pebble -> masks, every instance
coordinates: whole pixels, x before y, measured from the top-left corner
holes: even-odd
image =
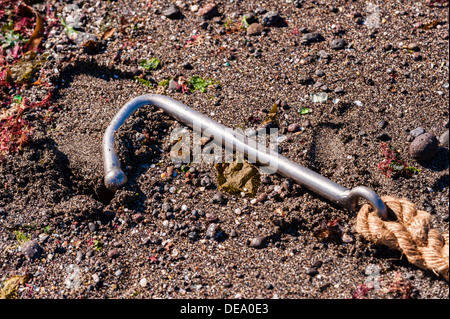
[[[298,79],[299,83],[299,84],[303,85],[307,85],[315,82],[314,81],[312,78],[313,77],[307,76],[302,76]]]
[[[201,180],[201,186],[206,187],[210,187],[212,184],[211,180],[209,176],[204,176]]]
[[[339,86],[335,88],[334,93],[339,94],[344,94],[345,92],[344,88],[340,86]]]
[[[76,255],[76,260],[77,262],[81,262],[84,258],[85,257],[83,253],[84,252],[78,251]]]
[[[224,204],[223,203],[225,202],[225,198],[222,193],[219,192],[215,194],[214,195],[212,199],[212,203]]]
[[[140,287],[145,288],[148,284],[148,282],[146,278],[142,278],[139,282]]]
[[[323,262],[320,260],[319,260],[315,262],[314,263],[312,266],[313,268],[318,269],[323,265]]]
[[[421,61],[423,58],[423,56],[418,52],[414,52],[413,57],[414,61]]]
[[[178,86],[178,83],[173,79],[172,79],[169,81],[168,90],[172,91],[176,91]]]
[[[259,236],[252,238],[250,241],[250,246],[257,249],[260,249],[265,247],[267,242],[267,237],[265,236]]]
[[[378,122],[377,125],[379,128],[384,129],[388,124],[388,122],[384,120],[382,120]]]
[[[266,175],[267,176],[261,176],[261,183],[267,185],[271,184],[272,181],[270,177]]]
[[[280,25],[283,20],[277,11],[270,11],[266,13],[265,13],[263,17],[262,18],[262,25],[265,26],[275,26]]]
[[[27,257],[31,259],[39,258],[41,255],[43,251],[43,250],[40,245],[39,245],[37,240],[30,240],[23,244],[22,248],[21,249],[21,253]]]
[[[118,249],[115,248],[111,249],[108,253],[108,257],[112,259],[117,258],[119,255],[120,254]]]
[[[181,11],[180,11],[179,7],[174,4],[172,4],[166,9],[162,12],[163,15],[169,19],[178,19],[182,17]]]
[[[294,124],[290,124],[288,127],[288,131],[291,132],[296,132],[300,130],[300,125],[297,123],[292,123]]]
[[[316,76],[321,77],[325,76],[325,75],[324,71],[320,70],[316,70],[315,73]]]
[[[267,283],[263,286],[267,289],[270,290],[274,288],[274,287],[271,283]]]
[[[414,51],[416,52],[420,50],[420,48],[418,44],[416,43],[410,43],[410,45],[409,43],[407,47],[408,49],[409,50]]]
[[[215,223],[211,223],[208,227],[205,234],[206,238],[215,239],[216,239],[220,238],[223,232],[219,224]]]
[[[135,221],[137,223],[141,222],[144,218],[144,216],[140,213],[135,213],[137,214],[133,214],[132,217],[133,221]]]
[[[92,279],[96,285],[97,284],[100,282],[100,276],[99,278],[98,273],[97,275],[96,273],[92,275]]]
[[[247,35],[252,36],[260,35],[263,31],[264,30],[264,26],[258,23],[253,23],[249,25],[247,29]]]
[[[167,202],[165,202],[161,205],[163,206],[161,207],[163,211],[167,213],[167,212],[171,212],[173,211],[173,207]]]
[[[311,43],[323,41],[324,39],[321,33],[320,33],[315,32],[305,33],[302,39],[302,44],[309,44]]]
[[[181,65],[184,69],[188,70],[192,70],[193,68],[193,67],[189,62],[185,62]]]
[[[188,233],[188,238],[193,241],[196,241],[198,238],[198,233],[194,231],[192,231]]]
[[[412,157],[417,160],[426,160],[430,159],[435,156],[438,150],[439,143],[435,135],[431,133],[424,133],[415,138],[410,145],[409,152]]]
[[[341,238],[342,242],[347,243],[353,242],[353,238],[348,234],[344,233]]]
[[[414,138],[418,137],[420,135],[425,133],[425,131],[422,127],[418,127],[416,128],[412,130],[411,130],[409,134]]]
[[[219,219],[216,214],[212,213],[206,213],[205,217],[207,222],[211,223],[215,223],[219,221]]]
[[[441,145],[448,148],[449,146],[449,130],[445,131],[439,138],[439,141]]]
[[[208,3],[199,10],[198,13],[199,16],[205,19],[210,19],[218,15],[218,8],[216,4],[212,3]]]
[[[287,179],[283,181],[281,187],[282,185],[282,188],[289,192],[292,191],[293,187],[293,184],[291,180]]]
[[[331,41],[330,48],[334,50],[341,50],[345,48],[346,46],[346,41],[343,39],[338,38]]]

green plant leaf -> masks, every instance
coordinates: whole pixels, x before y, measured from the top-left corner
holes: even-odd
[[[204,79],[199,76],[192,76],[189,81],[188,84],[192,89],[191,88],[192,93],[194,91],[199,91],[203,93],[205,93],[207,87],[215,83],[212,79]]]
[[[67,25],[64,19],[61,16],[61,24],[65,27],[67,35],[70,39],[78,34],[78,32],[72,27]]]
[[[247,20],[247,17],[244,15],[241,22],[241,28],[245,30],[248,28],[249,24]]]
[[[155,58],[152,58],[148,59],[144,59],[140,60],[139,64],[143,67],[148,70],[155,70],[159,67],[161,63],[160,60],[159,60]]]
[[[301,109],[299,111],[300,115],[302,115],[309,114],[311,110],[309,108],[305,107],[301,107]]]

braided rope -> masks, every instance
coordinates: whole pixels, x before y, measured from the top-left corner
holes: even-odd
[[[368,203],[362,206],[357,216],[356,231],[366,239],[375,243],[387,246],[400,251],[406,256],[409,262],[423,269],[429,269],[436,273],[442,275],[448,282],[449,278],[449,233],[443,234],[437,230],[430,227],[430,220],[431,216],[428,212],[417,210],[414,204],[404,199],[399,199],[389,196],[385,196],[381,198],[386,205],[397,217],[397,221],[383,221]]]

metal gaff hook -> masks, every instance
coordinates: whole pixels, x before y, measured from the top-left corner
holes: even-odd
[[[272,150],[266,150],[265,146],[253,143],[249,144],[246,138],[215,121],[177,101],[164,95],[149,94],[137,97],[126,103],[114,117],[104,134],[102,143],[105,175],[104,180],[106,188],[114,191],[127,183],[127,177],[121,168],[117,154],[114,149],[114,134],[132,113],[137,109],[145,105],[152,105],[162,110],[201,134],[207,131],[210,136],[222,140],[225,146],[243,154],[257,163],[263,163],[263,165],[272,164],[277,168],[276,173],[292,179],[299,184],[341,206],[352,211],[356,210],[359,198],[364,198],[371,204],[381,218],[388,221],[388,211],[383,201],[374,191],[364,186],[359,186],[349,190],[333,182],[313,171],[291,161]]]

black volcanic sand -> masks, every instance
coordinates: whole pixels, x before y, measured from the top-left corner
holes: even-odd
[[[103,43],[104,49],[92,55],[68,40],[62,27],[53,27],[56,31],[43,42],[43,52],[53,57],[44,64],[47,78],[55,85],[53,122],[41,120],[46,110],[32,109],[25,115],[33,127],[32,142],[18,154],[8,155],[0,165],[0,263],[1,283],[15,275],[30,275],[28,286],[18,289],[17,298],[64,298],[291,298],[300,299],[397,298],[448,299],[448,282],[433,273],[410,265],[402,253],[369,243],[355,232],[356,213],[347,211],[297,185],[288,185],[284,177],[270,174],[259,187],[256,197],[268,194],[266,201],[256,202],[218,190],[216,168],[208,163],[191,163],[189,176],[170,159],[170,132],[183,124],[147,105],[132,115],[117,133],[117,149],[129,183],[113,194],[103,186],[102,136],[112,117],[130,99],[149,92],[167,95],[229,127],[258,127],[248,120],[252,116],[263,120],[275,102],[280,104],[276,121],[287,140],[279,143],[281,154],[345,187],[367,186],[380,194],[409,199],[432,214],[432,226],[448,234],[449,175],[447,146],[440,145],[436,155],[421,163],[409,156],[410,130],[421,127],[439,137],[448,129],[449,74],[448,7],[428,7],[425,1],[384,1],[380,7],[381,19],[379,28],[367,28],[368,15],[365,1],[303,1],[300,9],[286,1],[216,1],[220,15],[205,22],[190,8],[194,5],[205,6],[205,1],[180,1],[181,19],[162,18],[167,5],[162,1],[131,1],[61,1],[51,5],[60,14],[68,3],[78,4],[84,16],[82,29],[98,36],[113,26],[117,31]],[[379,138],[392,144],[408,164],[422,170],[413,176],[386,177],[376,166],[384,160]],[[278,12],[286,23],[266,27],[261,35],[249,36],[244,30],[225,28],[226,21],[240,22],[243,16],[253,12],[256,21],[263,22],[260,8]],[[189,78],[195,75],[216,81],[204,93],[197,91],[187,94],[162,88],[158,83],[169,78]],[[16,237],[19,231],[37,242],[40,248],[33,258],[26,255]],[[162,62],[158,70],[144,70],[139,64],[140,59],[156,57]],[[302,44],[304,32],[320,32],[324,41]],[[380,284],[365,290],[372,267],[379,270]],[[21,93],[38,98],[43,95],[42,87],[29,86]],[[327,101],[312,104],[309,94],[328,91]],[[328,241],[316,234],[324,232],[324,224],[337,222]],[[334,50],[331,43],[336,37],[346,40],[346,49]],[[285,129],[295,122],[303,129],[293,134]],[[435,21],[441,23],[427,30],[414,27]],[[139,75],[153,85],[145,86],[133,79]],[[33,5],[45,15],[45,4]],[[311,112],[301,116],[299,109],[309,107]],[[188,41],[194,33],[202,36],[192,43]],[[317,57],[323,49],[330,57]]]

